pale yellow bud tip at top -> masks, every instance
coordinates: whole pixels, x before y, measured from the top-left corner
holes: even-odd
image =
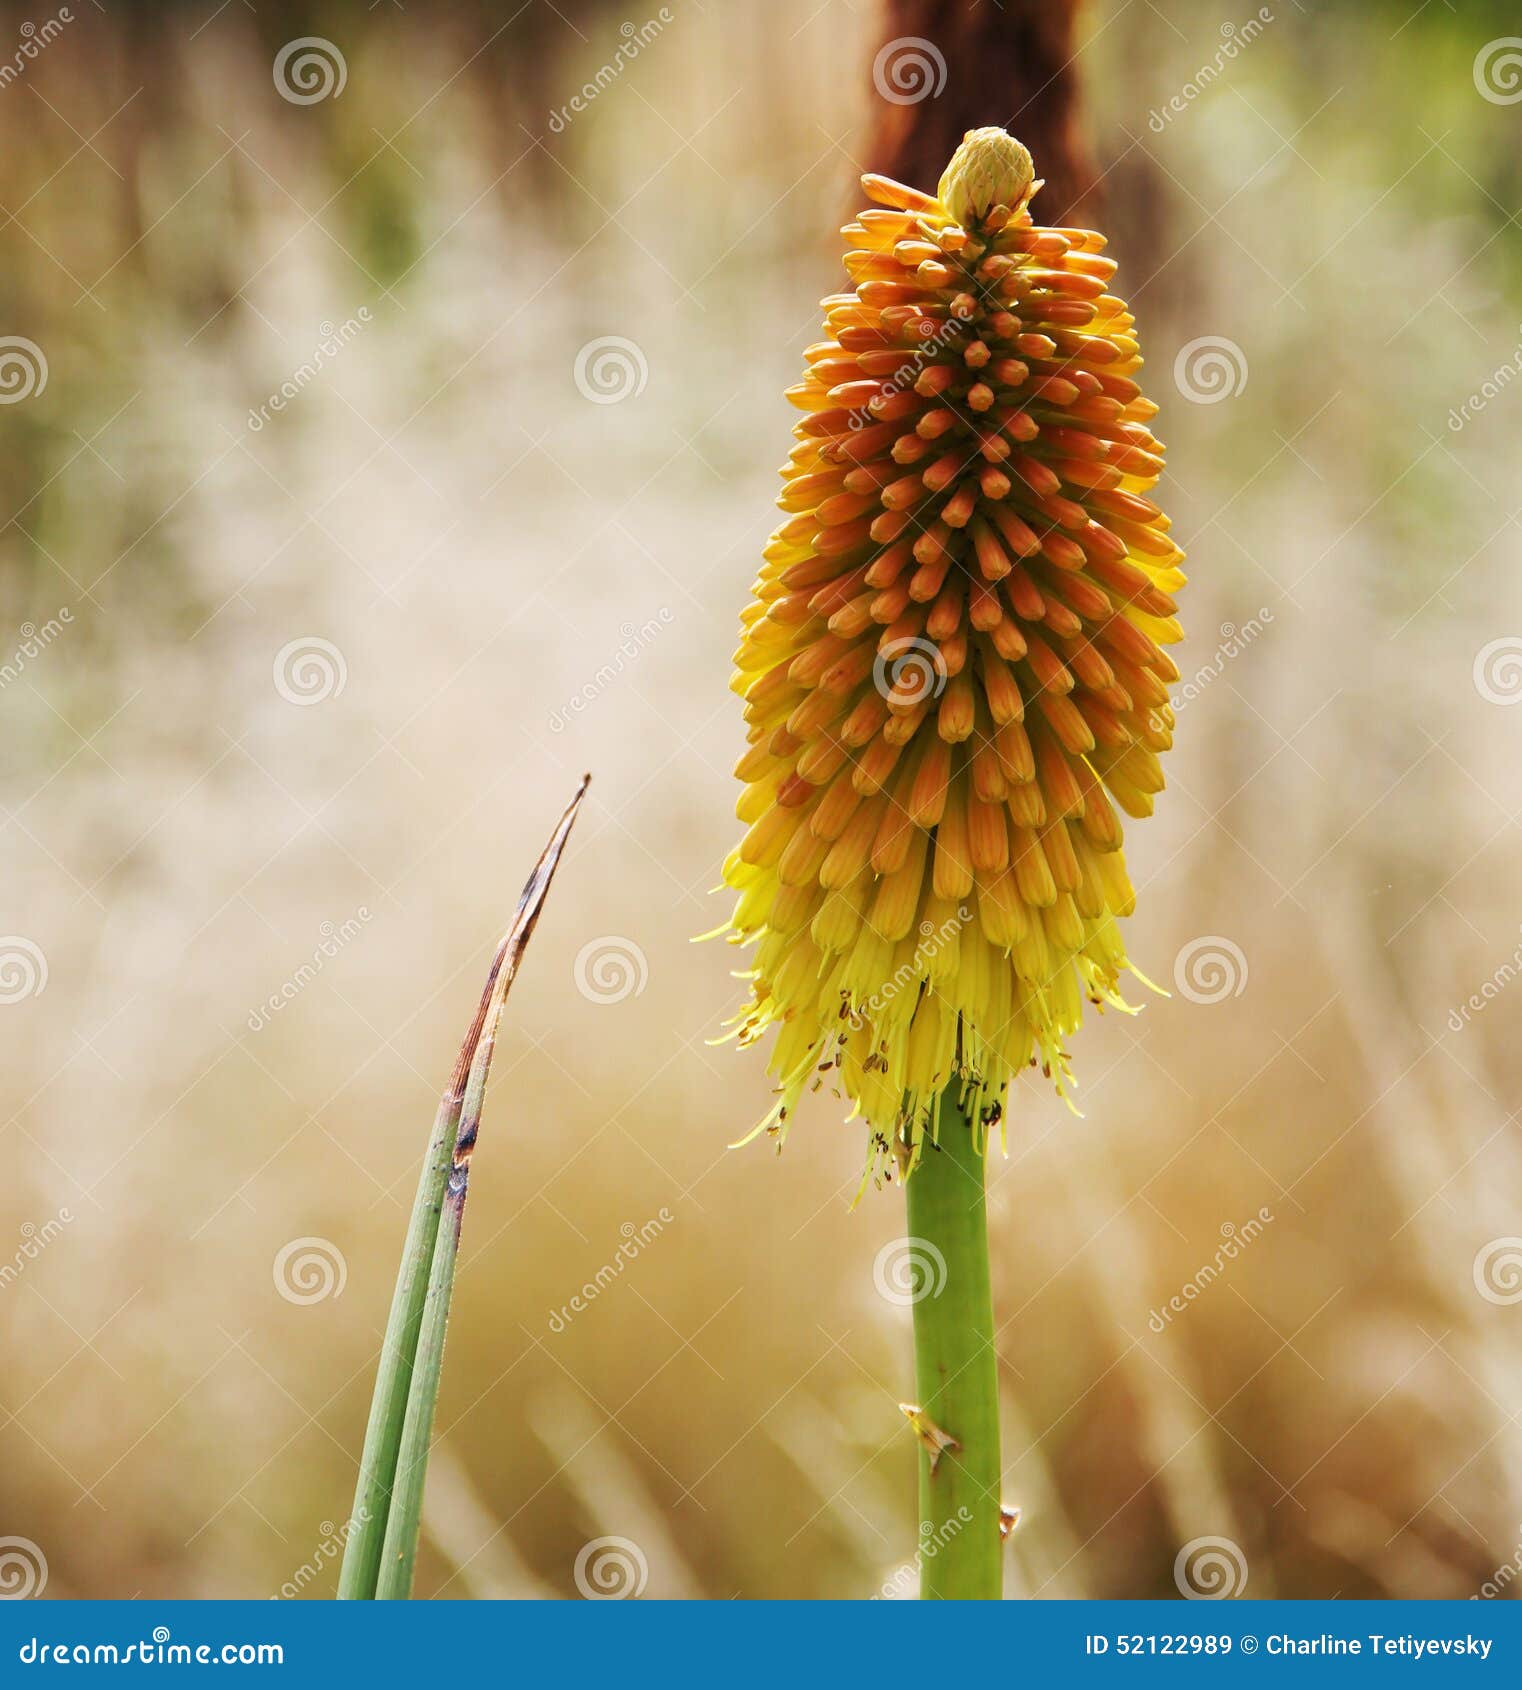
[[[1035,186],[1034,164],[1027,148],[1002,128],[986,127],[968,131],[942,174],[936,195],[950,216],[962,225],[984,217],[993,207],[1002,205],[1016,212],[1030,196]]]

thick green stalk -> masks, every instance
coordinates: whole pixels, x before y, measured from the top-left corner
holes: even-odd
[[[919,1422],[920,1598],[998,1599],[1002,1593],[998,1398],[985,1206],[984,1157],[953,1085],[942,1094],[937,1109],[937,1143],[925,1144],[921,1162],[905,1183],[911,1248],[925,1271],[913,1313]],[[941,1433],[956,1442],[938,1449]]]

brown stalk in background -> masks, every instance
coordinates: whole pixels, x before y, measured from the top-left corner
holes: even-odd
[[[967,0],[885,0],[881,36],[884,43],[915,36],[932,43],[947,64],[944,91],[904,105],[878,100],[876,126],[867,152],[867,168],[928,191],[968,128],[997,124],[1018,135],[1038,162],[1045,182],[1039,206],[1045,223],[1083,222],[1098,212],[1097,168],[1082,137],[1080,84],[1075,43],[1080,0],[1017,0],[968,6]]]

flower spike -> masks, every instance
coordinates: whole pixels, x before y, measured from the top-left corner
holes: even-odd
[[[759,1126],[780,1138],[803,1093],[830,1081],[869,1126],[868,1172],[917,1164],[942,1090],[955,1083],[980,1141],[999,1119],[1013,1073],[1037,1063],[1062,1093],[1073,1082],[1066,1047],[1088,1002],[1123,1007],[1118,976],[1129,967],[1117,921],[1134,908],[1117,813],[1149,815],[1174,725],[1168,689],[1179,673],[1163,648],[1181,637],[1172,596],[1185,581],[1166,517],[1147,495],[1163,469],[1131,311],[1108,287],[1115,267],[1096,232],[1035,225],[1028,206],[1040,186],[1028,151],[1001,128],[969,131],[932,196],[879,176],[862,179],[873,205],[844,229],[850,290],[826,298],[824,339],[808,349],[805,378],[786,395],[802,413],[778,502],[787,518],[771,537],[743,624],[732,686],[744,698],[749,745],[737,768],[746,833],[723,872],[738,897],[727,936],[756,950],[738,1038],[749,1045],[775,1026],[776,1105]]]

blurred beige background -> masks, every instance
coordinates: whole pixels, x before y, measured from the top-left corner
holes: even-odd
[[[638,1545],[652,1597],[896,1595],[914,1530],[908,1313],[878,1292],[873,1266],[904,1230],[896,1188],[850,1206],[864,1147],[825,1097],[797,1121],[784,1154],[723,1148],[765,1109],[763,1060],[707,1044],[737,993],[734,953],[688,941],[717,923],[742,730],[727,671],[793,417],[781,397],[816,329],[873,116],[879,19],[865,0],[671,0],[664,13],[532,0],[519,11],[89,7],[0,19],[1,238],[0,831],[0,1087],[0,1532],[35,1546],[52,1596],[329,1594],[399,1245],[434,1104],[519,884],[583,768],[595,784],[508,1012],[467,1218],[418,1594],[574,1596],[577,1552],[602,1535]],[[1227,1538],[1252,1596],[1458,1596],[1508,1590],[1522,1555],[1522,1176],[1518,828],[1522,797],[1518,92],[1503,8],[1096,2],[1082,18],[1080,65],[1120,288],[1136,308],[1171,464],[1161,492],[1191,557],[1177,745],[1155,821],[1130,828],[1133,957],[1171,995],[1088,1026],[1076,1047],[1081,1119],[1032,1079],[1016,1088],[1007,1157],[991,1167],[1014,1594],[1172,1597],[1182,1547]],[[276,81],[282,48],[311,35],[339,49],[342,87]],[[623,1270],[564,1313],[635,1233]]]

